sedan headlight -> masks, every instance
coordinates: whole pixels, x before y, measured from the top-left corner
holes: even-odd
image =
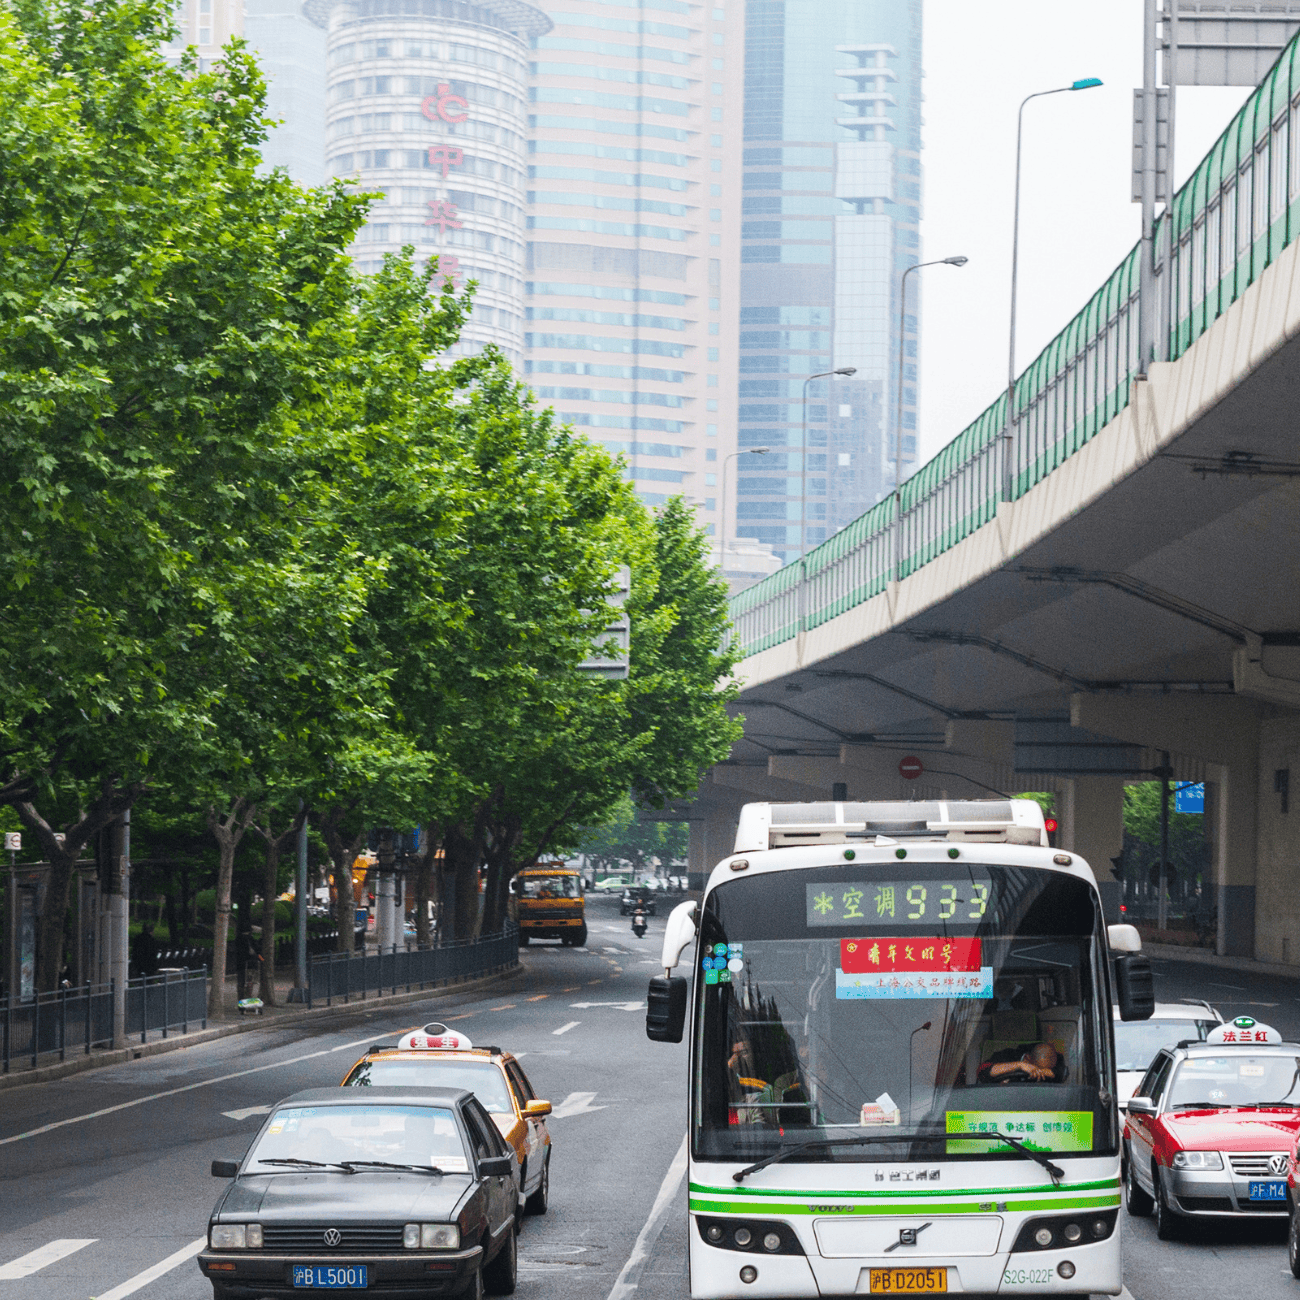
[[[406,1224],[403,1231],[403,1247],[409,1249],[435,1249],[454,1250],[460,1247],[459,1227],[453,1224]]]
[[[1219,1170],[1223,1168],[1223,1161],[1220,1153],[1213,1151],[1179,1151],[1174,1154],[1172,1167],[1182,1169],[1212,1169]]]
[[[256,1223],[212,1224],[209,1231],[209,1243],[211,1248],[219,1250],[240,1249],[260,1249],[263,1245],[263,1236],[262,1225]]]

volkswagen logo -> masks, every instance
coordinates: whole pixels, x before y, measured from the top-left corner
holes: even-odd
[[[342,1235],[341,1231],[335,1228],[330,1228],[324,1231],[323,1236],[324,1244],[330,1247],[335,1247],[339,1246],[342,1240]]]
[[[1269,1168],[1270,1172],[1276,1175],[1284,1175],[1288,1172],[1289,1158],[1286,1153],[1270,1155],[1269,1162]]]

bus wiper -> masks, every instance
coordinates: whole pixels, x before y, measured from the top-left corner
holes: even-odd
[[[876,1144],[896,1144],[909,1140],[901,1135],[897,1136],[869,1135],[861,1137],[815,1141],[800,1144],[777,1152],[751,1165],[732,1175],[734,1181],[740,1183],[749,1175],[777,1162],[798,1154],[810,1151],[840,1146],[856,1146]]]
[[[1065,1175],[1065,1171],[1057,1165],[1045,1154],[1030,1147],[1013,1135],[995,1131],[984,1131],[975,1133],[945,1134],[950,1138],[964,1140],[968,1138],[977,1140],[982,1139],[999,1140],[1005,1142],[1045,1169],[1052,1178],[1054,1184],[1058,1185]]]
[[[734,1181],[740,1183],[749,1175],[775,1163],[805,1152],[839,1146],[856,1146],[878,1144],[895,1144],[908,1141],[929,1140],[985,1139],[1003,1141],[1045,1169],[1057,1185],[1064,1177],[1066,1172],[1044,1154],[1033,1149],[1012,1135],[999,1132],[987,1132],[954,1134],[944,1131],[935,1131],[928,1134],[916,1133],[909,1135],[886,1136],[877,1135],[804,1143],[772,1154],[732,1175]]]
[[[444,1174],[440,1167],[400,1163],[393,1163],[375,1160],[350,1160],[338,1163],[350,1172],[355,1172],[357,1168],[377,1168],[419,1172],[440,1175]]]

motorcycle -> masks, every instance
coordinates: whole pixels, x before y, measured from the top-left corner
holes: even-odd
[[[647,914],[643,907],[638,907],[634,912],[632,918],[632,929],[634,934],[638,939],[644,937],[647,929]]]

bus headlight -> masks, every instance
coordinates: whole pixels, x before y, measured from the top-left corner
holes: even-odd
[[[727,1217],[696,1216],[697,1231],[705,1243],[719,1249],[751,1253],[760,1247],[766,1254],[801,1255],[805,1253],[794,1230],[789,1224],[767,1220],[749,1220]]]
[[[1012,1253],[1023,1253],[1092,1243],[1108,1239],[1114,1234],[1118,1210],[1101,1211],[1087,1218],[1073,1215],[1033,1218],[1022,1226],[1012,1247]]]

